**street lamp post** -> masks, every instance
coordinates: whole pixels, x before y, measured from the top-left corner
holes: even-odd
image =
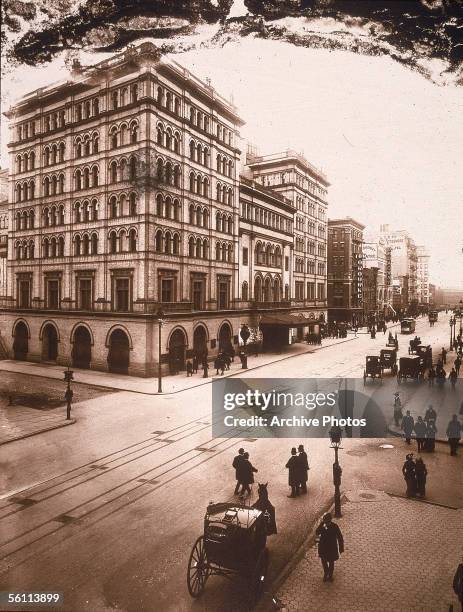
[[[455,326],[456,322],[455,317],[450,316],[449,322],[450,330],[450,345],[449,350],[452,351],[453,349],[454,333],[452,338],[452,326],[453,328],[453,332],[456,332],[455,331]]]
[[[333,482],[335,490],[334,496],[335,512],[335,517],[338,518],[342,517],[341,510],[341,495],[340,491],[342,470],[338,460],[338,451],[341,447],[342,433],[340,426],[333,426],[329,433],[331,441],[331,447],[334,448],[335,456],[335,460],[333,464]]]
[[[73,392],[70,385],[73,378],[73,372],[69,367],[64,372],[64,381],[68,384],[65,392],[66,408],[66,414],[67,412],[66,420],[71,420],[71,405],[73,396]]]
[[[162,393],[162,367],[161,363],[162,349],[162,343],[161,339],[162,333],[162,327],[164,323],[164,313],[160,307],[157,312],[158,332],[158,393]]]

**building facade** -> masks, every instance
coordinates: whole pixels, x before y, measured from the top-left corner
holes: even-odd
[[[7,296],[7,267],[8,245],[9,214],[8,195],[8,170],[2,169],[4,170],[0,170],[0,298]]]
[[[430,301],[429,278],[429,265],[430,255],[426,247],[419,245],[421,246],[417,246],[417,295],[419,304],[424,305],[429,305]]]
[[[343,219],[328,219],[328,313],[329,321],[333,323],[345,322],[357,325],[363,322],[363,234],[364,226],[350,217]]]
[[[240,325],[255,322],[257,309],[322,320],[326,312],[323,275],[300,273],[313,284],[308,301],[293,282],[295,206],[287,194],[240,180],[240,129],[243,123],[233,105],[177,63],[160,59],[154,46],[147,42],[89,68],[74,64],[72,80],[32,92],[21,99],[7,115],[10,120],[9,245],[7,288],[1,302],[5,339],[10,357],[148,376],[156,373],[159,353],[163,370],[180,371],[194,353],[214,355],[219,350],[238,345]],[[243,264],[244,248],[248,248],[248,265]]]

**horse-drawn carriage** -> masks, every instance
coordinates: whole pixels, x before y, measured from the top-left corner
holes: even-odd
[[[267,573],[268,563],[268,551],[266,547],[266,536],[276,532],[274,509],[266,500],[270,511],[231,502],[209,504],[204,519],[204,534],[198,538],[193,546],[188,563],[187,580],[188,591],[192,597],[197,598],[204,592],[206,582],[210,576],[217,575],[228,578],[241,577],[247,582],[251,604],[256,603],[262,593]]]
[[[414,332],[415,331],[416,323],[415,319],[411,317],[409,317],[401,320],[401,333],[404,334],[409,334]]]
[[[416,349],[416,354],[422,361],[422,365],[424,369],[429,369],[432,365],[432,347],[429,345],[423,345],[419,344]]]
[[[418,356],[412,356],[408,357],[401,357],[399,360],[399,367],[397,375],[397,379],[399,384],[404,380],[409,379],[418,380],[422,380],[424,376],[424,369],[422,365],[422,359]]]
[[[397,350],[394,348],[387,348],[385,349],[381,349],[380,354],[380,363],[383,371],[383,373],[385,369],[390,369],[393,376],[397,375],[398,368],[397,365]]]
[[[381,384],[382,382],[382,368],[380,358],[378,355],[372,356],[366,356],[365,368],[363,376],[364,384],[365,384],[368,377],[374,379],[378,378]]]
[[[421,340],[419,337],[415,336],[415,338],[409,341],[409,345],[408,352],[410,354],[416,354],[418,348],[421,344]]]
[[[428,317],[429,322],[432,327],[434,323],[438,321],[438,311],[430,311]]]

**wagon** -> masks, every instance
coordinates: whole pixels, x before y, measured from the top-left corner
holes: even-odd
[[[438,321],[438,312],[436,311],[430,311],[428,317],[429,322],[431,325],[436,322]]]
[[[419,380],[423,378],[424,374],[422,366],[422,359],[418,356],[412,356],[410,357],[401,357],[399,360],[399,369],[397,375],[397,379],[399,384],[404,380],[408,379]]]
[[[418,345],[416,349],[416,355],[421,358],[422,362],[422,367],[425,369],[429,369],[432,365],[432,347],[429,345]]]
[[[366,356],[366,360],[364,372],[363,377],[365,384],[368,377],[371,377],[373,379],[378,378],[382,384],[382,368],[380,358],[378,355],[373,356],[369,355],[371,356]]]
[[[229,579],[242,578],[247,584],[251,604],[256,603],[262,593],[267,574],[268,562],[268,551],[266,546],[268,514],[260,510],[235,503],[210,503],[204,519],[204,532],[194,543],[188,563],[187,580],[188,591],[193,598],[197,598],[203,593],[207,580],[212,576],[222,576]]]
[[[380,360],[383,371],[386,369],[390,369],[392,374],[395,376],[398,370],[397,363],[397,351],[395,348],[391,349],[392,348],[387,348],[380,351]]]
[[[415,330],[416,322],[414,318],[406,318],[401,321],[401,332],[402,334],[406,334],[413,333]]]
[[[415,338],[409,341],[409,345],[408,352],[410,354],[415,354],[417,350],[418,346],[420,346],[421,342],[421,340],[419,337],[415,337]]]

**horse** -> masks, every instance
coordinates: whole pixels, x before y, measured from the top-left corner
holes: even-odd
[[[271,503],[268,496],[268,482],[266,483],[258,483],[258,500],[251,507],[266,513],[267,517],[267,535],[277,534],[276,518],[275,513],[275,508]]]

